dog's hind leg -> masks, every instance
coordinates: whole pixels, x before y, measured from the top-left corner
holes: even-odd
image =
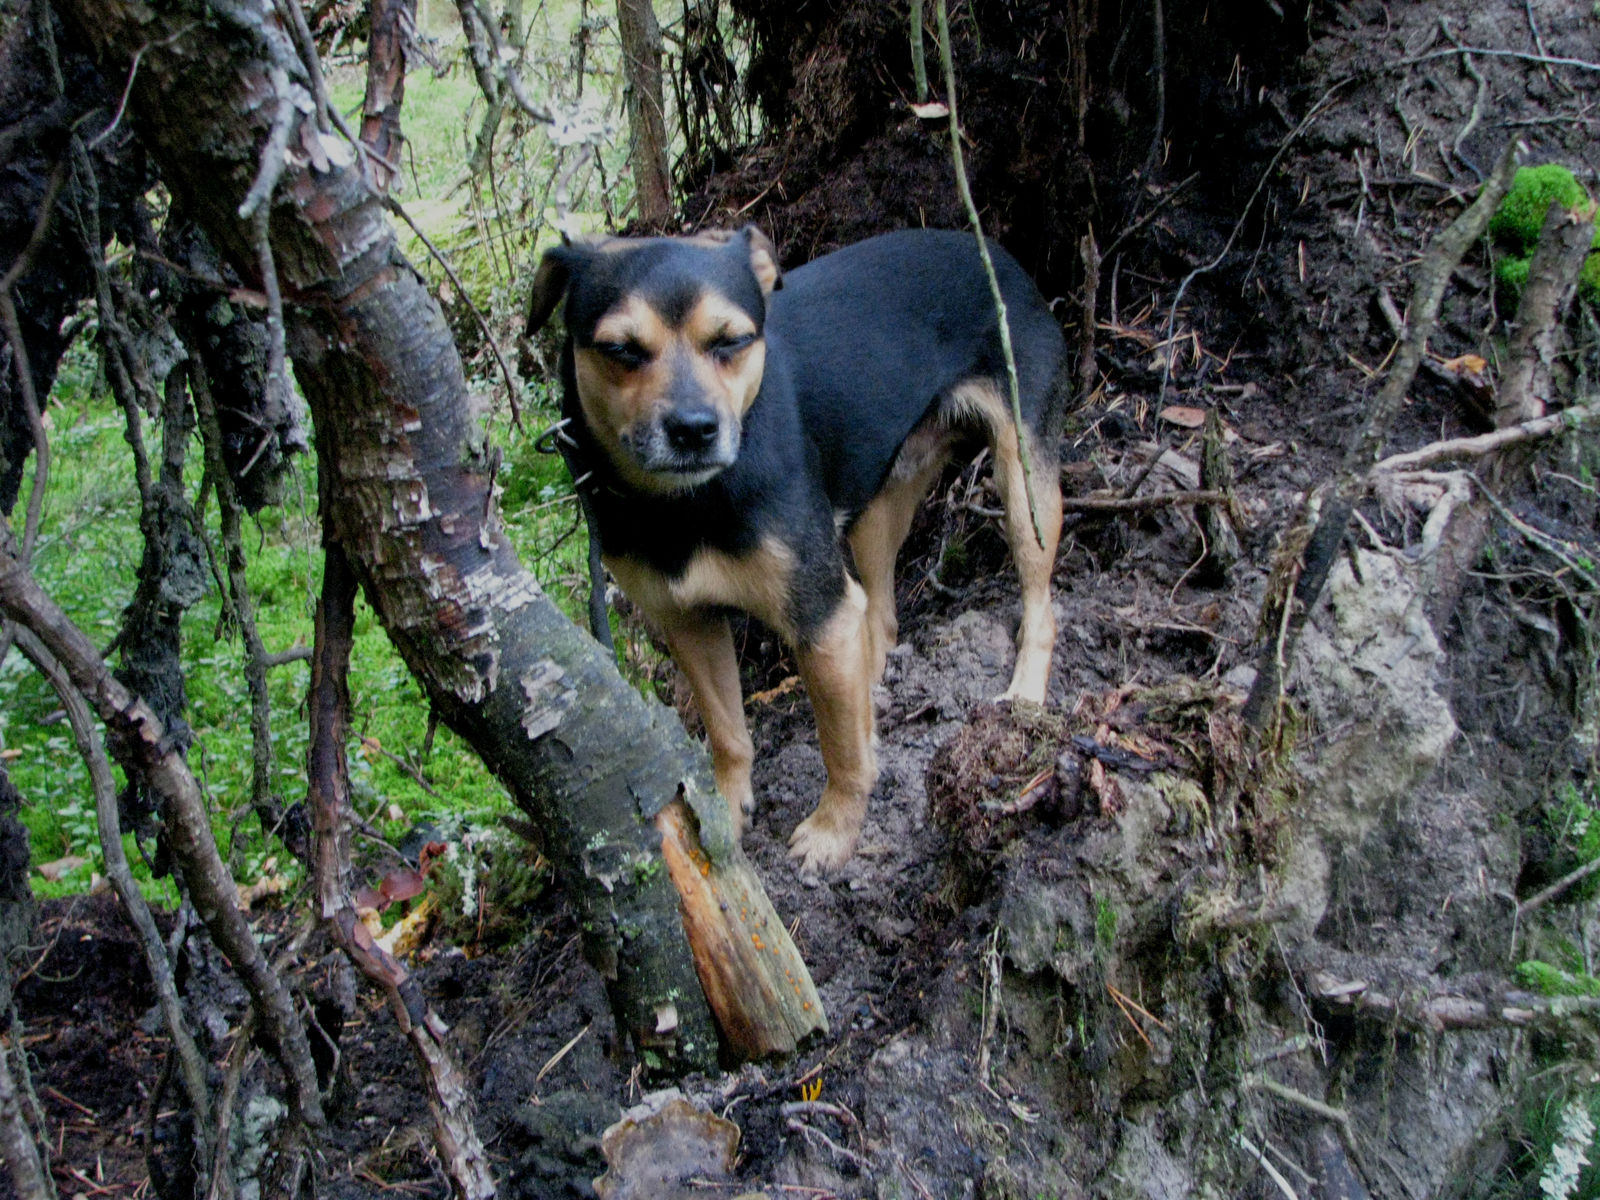
[[[836,869],[849,859],[859,838],[870,793],[877,780],[877,766],[873,740],[872,678],[866,595],[859,583],[847,578],[845,596],[816,634],[797,649],[799,667],[814,710],[828,780],[816,810],[797,827],[790,839],[790,856],[799,859],[805,869],[819,873]]]
[[[1062,507],[1057,459],[1054,445],[1025,431],[1032,469],[1033,491],[1041,539],[1036,537],[1018,446],[1017,432],[1007,407],[988,421],[988,432],[995,462],[995,477],[1004,503],[1006,536],[1020,581],[1022,616],[1017,638],[1017,658],[1011,682],[1003,697],[1044,703],[1056,635],[1056,624],[1051,600],[1050,585],[1061,528]]]
[[[662,627],[673,659],[687,679],[707,730],[717,787],[729,804],[731,822],[736,836],[742,832],[746,816],[755,810],[751,774],[754,748],[744,718],[741,686],[734,645],[726,618],[696,609],[680,610],[652,613]]]
[[[922,435],[916,433],[904,448],[887,484],[857,517],[848,535],[852,556],[867,599],[866,625],[870,658],[870,680],[874,685],[882,679],[888,651],[895,645],[898,633],[894,572],[897,554],[908,533],[916,510],[948,458],[946,440],[939,436],[923,445],[916,442]]]

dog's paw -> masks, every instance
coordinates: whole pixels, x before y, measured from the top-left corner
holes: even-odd
[[[1045,702],[1045,690],[1042,686],[1036,689],[1029,687],[1019,687],[1014,685],[994,698],[994,703],[999,703],[1022,700],[1042,707]]]
[[[817,874],[833,873],[845,864],[853,854],[860,835],[860,828],[840,829],[820,811],[811,815],[796,828],[790,838],[789,857],[798,860],[802,871]]]

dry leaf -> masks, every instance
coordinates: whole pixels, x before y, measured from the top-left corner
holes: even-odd
[[[724,1177],[732,1171],[740,1136],[739,1128],[733,1122],[695,1107],[681,1097],[672,1098],[656,1113],[638,1118],[627,1116],[607,1129],[602,1137],[602,1150],[608,1165],[607,1173],[594,1181],[595,1193],[603,1200],[671,1200],[693,1194],[691,1181]]]
[[[75,855],[69,855],[52,861],[40,864],[35,868],[44,879],[51,882],[57,882],[66,875],[89,862],[87,857]]]
[[[1190,406],[1171,405],[1161,410],[1159,414],[1160,419],[1184,428],[1197,429],[1204,426],[1206,419],[1206,410]]]
[[[376,939],[378,945],[396,958],[403,958],[414,952],[422,943],[434,906],[434,897],[430,895],[423,897],[406,916],[397,921],[389,930]]]
[[[793,692],[800,682],[800,678],[797,674],[787,677],[775,687],[752,694],[748,699],[747,704],[767,704],[780,697]]]
[[[237,885],[238,902],[241,908],[248,912],[258,901],[287,892],[290,885],[288,878],[281,875],[266,875],[249,885]]]
[[[1489,363],[1482,357],[1475,354],[1465,354],[1457,357],[1442,361],[1439,365],[1443,370],[1460,377],[1475,378],[1482,375],[1487,369]]]

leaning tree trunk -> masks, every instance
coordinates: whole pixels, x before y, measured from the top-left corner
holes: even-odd
[[[271,0],[165,0],[62,0],[60,6],[115,77],[124,78],[136,52],[130,113],[172,193],[246,279],[261,279],[251,223],[238,215],[270,141],[269,168],[283,166],[270,216],[271,246],[285,299],[288,342],[316,427],[326,539],[342,548],[392,639],[443,718],[470,742],[545,832],[547,853],[582,912],[587,954],[605,975],[620,1025],[673,1068],[708,1065],[716,1056],[719,1030],[730,1058],[786,1052],[826,1024],[808,974],[734,840],[704,759],[664,708],[640,698],[590,640],[562,616],[518,562],[497,518],[491,493],[492,463],[444,316],[402,254],[353,151],[312,121],[305,70]]]

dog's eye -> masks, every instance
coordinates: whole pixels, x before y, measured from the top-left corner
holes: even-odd
[[[712,340],[707,347],[708,353],[720,362],[726,363],[756,340],[754,332],[740,335],[723,335]]]
[[[634,369],[644,365],[650,361],[651,355],[643,346],[636,342],[596,342],[593,346],[594,350],[610,361],[627,369]]]

